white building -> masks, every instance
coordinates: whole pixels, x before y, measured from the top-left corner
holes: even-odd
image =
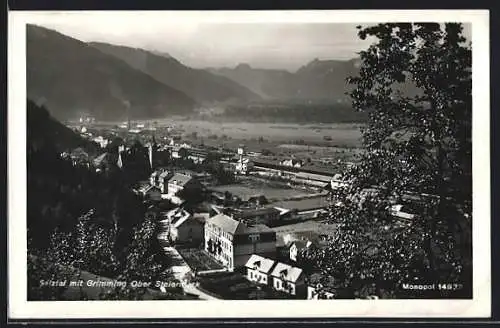
[[[221,213],[214,216],[208,219],[205,224],[205,250],[212,256],[230,270],[232,270],[236,267],[240,267],[245,265],[252,254],[263,256],[275,257],[276,251],[276,233],[264,225],[247,226],[241,222]]]
[[[255,254],[253,254],[249,259],[245,265],[247,272],[246,278],[250,281],[256,282],[264,285],[268,285],[271,280],[270,277],[271,270],[275,263],[275,261]]]
[[[273,281],[272,286],[275,290],[287,293],[291,295],[297,296],[302,295],[306,293],[305,279],[305,275],[302,270],[302,269],[278,262],[274,268],[271,274]]]

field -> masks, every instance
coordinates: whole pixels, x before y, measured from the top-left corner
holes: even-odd
[[[330,146],[355,147],[360,146],[360,139],[361,135],[359,129],[360,125],[351,123],[331,124],[294,124],[272,123],[229,123],[186,120],[182,121],[165,119],[158,122],[158,126],[170,126],[186,135],[190,135],[196,132],[197,138],[211,138],[221,139],[224,135],[227,143],[231,143],[232,138],[241,141],[258,141],[260,137],[262,142],[278,143],[279,144],[302,140],[309,143],[320,143],[325,144],[325,138],[329,139],[326,144]]]
[[[187,249],[178,249],[178,251],[182,257],[186,262],[191,269],[200,272],[198,271],[214,270],[223,269],[222,265],[208,255],[205,251],[198,249],[192,248]]]
[[[356,149],[361,146],[361,134],[360,130],[361,124],[357,123],[315,123],[311,124],[289,123],[255,123],[237,122],[233,123],[195,120],[189,120],[178,118],[169,118],[152,121],[134,121],[134,124],[142,122],[146,126],[153,124],[157,129],[157,137],[162,139],[170,135],[181,136],[183,141],[198,145],[212,146],[217,148],[222,147],[235,150],[243,143],[248,151],[257,152],[268,151],[274,156],[289,156],[294,155],[304,158],[310,158],[314,160],[338,159],[342,160],[355,161]]]
[[[244,198],[252,196],[259,194],[263,194],[268,200],[282,200],[297,197],[310,195],[310,193],[303,191],[295,189],[287,188],[289,189],[280,188],[276,188],[265,186],[259,186],[261,187],[254,186],[250,187],[239,184],[237,185],[228,185],[220,186],[212,188],[213,189],[222,192],[228,191],[233,195]]]

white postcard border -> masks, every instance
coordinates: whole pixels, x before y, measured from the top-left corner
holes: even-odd
[[[485,10],[354,10],[309,11],[277,11],[201,12],[197,11],[155,12],[121,12],[117,11],[95,12],[48,12],[10,11],[8,18],[8,293],[8,312],[11,319],[51,319],[148,318],[303,318],[374,317],[425,318],[490,317],[491,307],[490,176],[489,89],[489,12]],[[82,15],[89,19],[102,15],[114,19],[134,18],[140,15],[162,15],[163,18],[181,22],[188,20],[225,23],[303,22],[358,23],[408,21],[429,21],[442,22],[449,21],[468,22],[472,23],[473,61],[473,268],[473,300],[467,300],[295,300],[225,301],[49,301],[27,302],[27,263],[26,216],[26,36],[25,27],[27,23],[41,24],[45,21],[64,21]]]

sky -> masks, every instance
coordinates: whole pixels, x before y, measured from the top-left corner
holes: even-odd
[[[188,66],[197,68],[216,67],[234,67],[242,62],[256,68],[272,68],[293,71],[315,59],[335,59],[346,60],[356,57],[357,52],[368,47],[370,40],[359,40],[356,27],[360,23],[290,22],[254,22],[246,20],[211,20],[177,16],[156,14],[139,14],[129,13],[125,15],[85,14],[55,14],[33,18],[33,23],[47,27],[83,41],[97,41],[157,51],[169,54]]]

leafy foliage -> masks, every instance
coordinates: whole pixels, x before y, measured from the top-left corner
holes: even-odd
[[[327,249],[316,252],[313,256],[326,276],[334,276],[346,297],[363,297],[375,294],[382,297],[471,297],[471,176],[471,51],[461,33],[461,24],[447,23],[443,28],[438,24],[420,23],[416,24],[382,24],[358,30],[360,38],[375,37],[378,41],[360,53],[362,61],[359,76],[350,78],[349,82],[356,86],[351,93],[354,108],[369,113],[368,125],[363,129],[363,142],[366,149],[359,164],[351,168],[346,174],[351,183],[349,187],[333,192],[336,206],[331,207],[330,222],[338,225],[339,233]],[[437,289],[428,293],[420,293],[403,289],[403,283],[430,284],[439,282],[456,283],[462,287],[454,293]],[[390,211],[393,204],[418,205],[417,216],[410,222],[401,222]],[[398,85],[413,82],[421,91],[412,97],[403,94]]]
[[[28,252],[28,290],[30,299],[61,299],[64,287],[40,285],[40,280],[51,281],[80,277],[82,271],[86,271],[109,278],[146,281],[167,280],[172,277],[164,270],[164,265],[169,265],[169,259],[163,256],[156,236],[156,225],[154,216],[146,211],[145,205],[128,188],[124,173],[118,170],[106,175],[97,174],[85,166],[80,166],[60,157],[59,152],[63,149],[77,145],[85,145],[77,135],[63,127],[49,116],[47,112],[29,102],[28,123],[28,218],[27,222]],[[70,134],[66,144],[53,142],[58,139],[54,131],[44,127],[49,122],[56,122],[51,125]],[[87,298],[82,291],[81,298]],[[144,148],[137,144],[136,149]]]

